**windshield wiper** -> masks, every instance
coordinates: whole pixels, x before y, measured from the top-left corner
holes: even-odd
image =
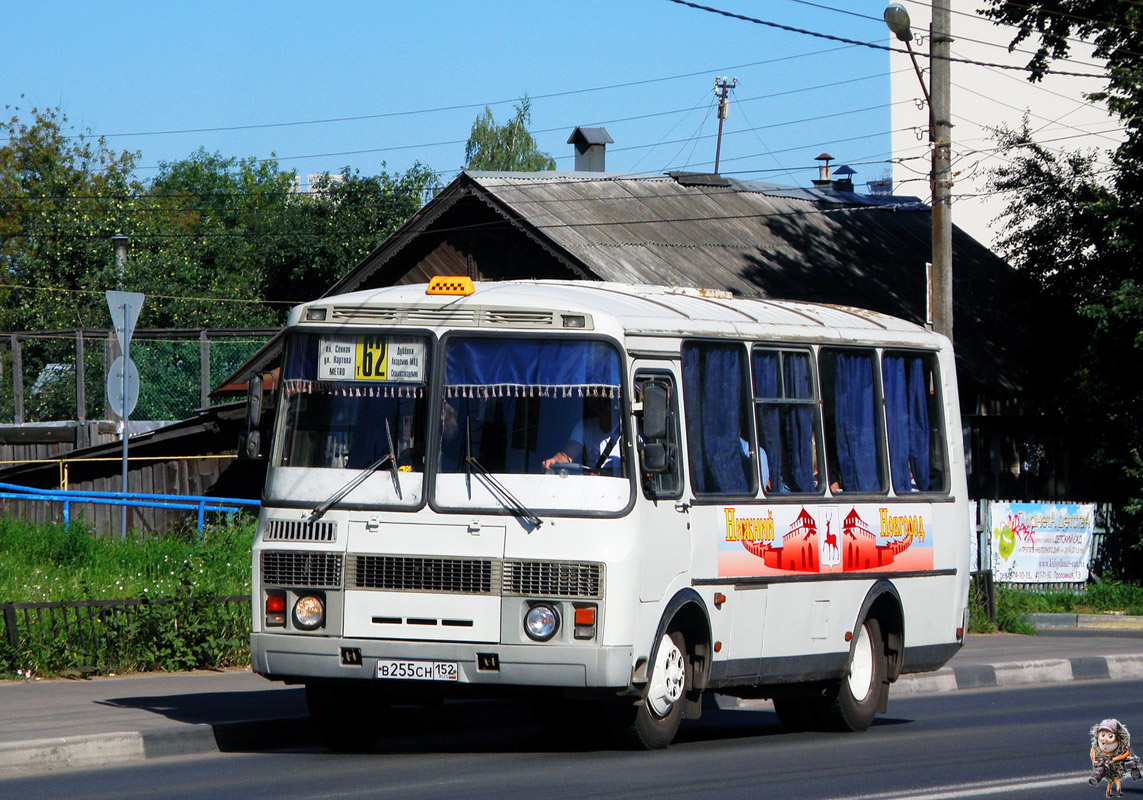
[[[387,457],[389,461],[394,489],[397,495],[398,499],[403,499],[399,481],[396,451],[394,447],[389,421],[386,418],[385,423],[387,437],[389,448],[389,453]]]
[[[388,419],[385,423],[389,447],[389,452],[371,464],[366,469],[335,492],[327,499],[313,509],[307,522],[312,523],[320,519],[331,507],[342,499],[380,468],[386,461],[390,462],[395,491],[399,499],[403,499],[400,488],[396,464],[396,459]]]
[[[473,456],[469,454],[466,458],[466,464],[474,468],[484,478],[491,489],[493,494],[497,495],[502,505],[520,517],[534,528],[542,526],[543,522],[535,513],[530,510],[520,501]]]

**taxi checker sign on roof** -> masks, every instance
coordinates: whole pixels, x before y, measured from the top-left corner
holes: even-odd
[[[318,368],[317,379],[325,381],[359,381],[422,382],[424,378],[425,356],[425,344],[422,339],[415,337],[372,335],[351,336],[324,336],[319,339]]]

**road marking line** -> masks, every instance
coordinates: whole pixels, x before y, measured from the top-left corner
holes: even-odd
[[[917,788],[909,790],[860,795],[853,796],[850,800],[903,800],[908,797],[917,800],[952,800],[997,794],[1015,789],[1044,789],[1070,785],[1086,784],[1087,775],[1075,772],[1032,778],[1011,778],[1001,781],[992,781],[958,784],[927,789]]]

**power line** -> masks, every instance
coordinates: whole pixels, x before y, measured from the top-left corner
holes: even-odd
[[[519,98],[492,101],[361,115],[266,123],[253,123],[238,125],[146,131],[107,133],[91,133],[62,137],[67,139],[84,138],[105,138],[174,135],[280,128],[403,117],[452,111],[505,105],[519,102]],[[558,91],[528,96],[532,100],[547,99],[644,85],[709,75],[714,72],[739,70],[836,52],[851,47],[846,46],[788,55],[739,65],[587,88]]]
[[[670,2],[706,12],[803,35],[875,49],[907,54],[908,50],[872,42],[865,42],[764,20],[695,3],[688,0],[666,0]],[[1024,66],[1009,65],[955,57],[935,57],[930,54],[918,54],[933,60],[938,58],[952,62],[970,64],[1031,73],[1031,68]],[[1106,79],[1108,75],[1055,70],[1043,70],[1045,74]]]

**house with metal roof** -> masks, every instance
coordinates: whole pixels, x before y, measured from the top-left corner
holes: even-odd
[[[709,174],[622,174],[582,171],[525,173],[462,172],[410,220],[322,295],[427,281],[435,275],[465,275],[484,282],[523,278],[592,280],[724,290],[742,296],[844,305],[890,314],[921,325],[927,321],[927,264],[931,255],[930,209],[916,197],[854,193],[851,171],[838,180],[815,181],[813,188],[788,187]],[[1034,411],[1037,383],[1054,340],[1067,326],[1046,310],[1035,286],[980,243],[954,229],[954,331],[966,434],[974,462],[973,491],[979,497],[1058,496],[1060,476],[1041,467],[1053,461],[1044,449],[1051,437]],[[216,391],[235,391],[250,375],[273,367],[280,343],[275,340]],[[592,138],[572,134],[578,148]],[[1027,448],[1035,448],[1040,458],[1029,459]]]

